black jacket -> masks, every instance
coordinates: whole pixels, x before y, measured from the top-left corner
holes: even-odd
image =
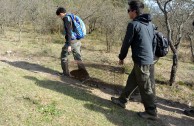
[[[154,37],[154,32],[153,25],[151,22],[151,16],[148,14],[143,14],[139,16],[138,16],[131,22],[128,25],[125,37],[120,51],[119,58],[121,60],[125,59],[125,58],[127,55],[129,47],[131,46],[132,52],[132,58],[135,64],[144,65],[153,64],[153,47],[152,45]]]
[[[71,40],[72,36],[71,29],[72,31],[71,25],[71,21],[69,21],[67,16],[66,15],[63,19],[64,26],[65,34],[66,43],[69,47],[71,44]]]

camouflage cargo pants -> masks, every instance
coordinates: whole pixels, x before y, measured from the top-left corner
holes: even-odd
[[[79,71],[80,70],[82,70],[86,71],[86,70],[81,58],[81,54],[80,50],[81,46],[81,42],[80,41],[76,41],[71,43],[72,51],[72,52],[74,59],[76,62],[78,66]],[[66,43],[62,49],[61,54],[61,67],[63,71],[64,74],[68,74],[69,76],[69,66],[68,57],[69,53],[68,50],[68,45],[67,47]]]

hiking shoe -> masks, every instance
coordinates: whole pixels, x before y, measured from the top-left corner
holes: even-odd
[[[111,99],[112,103],[113,103],[125,109],[126,107],[126,103],[122,103],[119,99],[120,98],[111,97]]]
[[[146,112],[141,112],[137,113],[139,117],[146,119],[153,120],[157,120],[158,118],[158,116],[157,115],[153,115],[149,114]]]

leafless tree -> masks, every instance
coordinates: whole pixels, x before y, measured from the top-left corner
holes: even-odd
[[[192,58],[193,63],[194,61],[194,21],[192,22],[193,28],[189,29],[192,31],[189,33],[188,32],[188,37],[190,41],[191,52]],[[191,23],[190,22],[190,24],[191,24]]]
[[[4,5],[3,1],[0,1],[0,18],[1,16],[0,21],[0,33],[3,34],[4,34],[4,30],[5,16],[5,8],[3,7]]]
[[[79,1],[75,0],[56,0],[58,1],[52,0],[24,0],[26,1],[18,0],[0,0],[0,14],[2,18],[0,20],[0,27],[2,32],[5,26],[11,26],[18,30],[19,42],[21,39],[22,31],[28,27],[32,27],[34,32],[40,34],[46,34],[53,33],[61,31],[62,27],[62,23],[63,22],[59,23],[60,20],[57,17],[55,13],[57,7],[62,6],[66,8],[68,12],[74,13],[82,18],[88,28],[89,34],[96,30],[100,33],[99,39],[106,38],[107,51],[110,52],[112,46],[116,41],[121,39],[124,33],[127,24],[128,18],[126,11],[127,1],[125,0],[80,0]]]
[[[6,0],[1,0],[0,3],[0,18],[1,16],[0,21],[0,25],[1,33],[5,34],[5,26],[9,25],[11,20],[9,19],[11,19],[11,15],[9,15],[11,10],[10,9],[11,1],[10,0],[4,1]]]
[[[101,0],[97,0],[99,1],[93,0],[86,0],[82,1],[77,2],[74,7],[73,9],[75,14],[79,15],[85,22],[88,25],[89,29],[88,28],[89,33],[91,33],[96,30],[101,33],[101,36],[99,36],[99,39],[105,36],[105,40],[107,48],[107,52],[111,52],[111,48],[117,40],[120,40],[124,33],[123,32],[126,26],[125,26],[127,21],[128,21],[127,9],[124,7],[124,9],[119,6],[123,5],[121,3],[118,7],[116,3],[120,1],[118,0],[105,0],[107,1]]]
[[[111,4],[108,9],[109,10],[103,13],[105,13],[104,17],[102,21],[101,28],[102,26],[106,37],[107,52],[110,52],[112,48],[113,45],[118,41],[120,41],[123,36],[124,36],[128,20],[129,20],[128,17],[127,12],[126,14],[126,9],[124,10],[115,9],[113,5],[112,7]],[[108,7],[107,5],[106,7]]]
[[[25,20],[26,19],[24,19],[27,13],[26,14],[26,9],[27,7],[25,3],[24,4],[22,0],[17,0],[13,2],[13,3],[15,7],[14,6],[14,11],[15,13],[14,18],[19,28],[19,37],[18,41],[21,42],[21,36],[22,32],[23,24]]]
[[[194,61],[194,39],[193,35],[189,35],[190,43],[191,51],[192,57],[192,61]]]
[[[170,43],[170,47],[173,53],[173,64],[171,70],[170,83],[171,87],[172,85],[175,81],[176,74],[178,66],[178,50],[183,37],[183,29],[185,24],[190,18],[193,13],[193,4],[189,3],[193,1],[189,0],[187,1],[175,0],[156,0],[157,3],[159,7],[163,14],[167,31],[167,37]]]

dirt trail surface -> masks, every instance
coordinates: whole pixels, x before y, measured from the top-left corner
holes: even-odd
[[[157,103],[159,120],[156,121],[156,124],[160,125],[169,126],[194,126],[194,117],[190,117],[183,114],[183,112],[184,108],[188,108],[188,106],[182,103],[169,100],[162,94],[157,94]],[[122,87],[120,86],[112,86],[102,82],[97,79],[92,77],[88,80],[84,82],[79,80],[79,75],[80,74],[76,75],[76,71],[74,71],[74,75],[78,76],[78,81],[77,79],[67,78],[65,80],[75,84],[75,86],[84,86],[90,88],[91,92],[95,95],[99,97],[104,99],[109,100],[111,96],[118,96],[118,95],[121,91]],[[12,66],[32,71],[42,75],[49,78],[56,78],[58,77],[54,74],[58,71],[56,71],[42,67],[41,68],[39,64],[34,63],[30,60],[26,61],[25,59],[14,57],[10,57],[0,56],[0,62],[3,62],[11,66]],[[130,101],[127,105],[126,111],[128,110],[143,111],[143,105],[139,102],[141,101],[139,96],[134,96],[135,101]]]

